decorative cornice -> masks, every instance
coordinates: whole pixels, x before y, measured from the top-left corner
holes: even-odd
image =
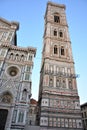
[[[24,48],[26,47],[21,47],[15,46],[5,42],[4,44],[3,42],[0,46],[3,47],[7,47],[9,49],[13,49],[14,50],[28,52],[26,53],[30,52],[34,54],[35,57],[36,53],[36,48],[30,47],[28,47]]]
[[[25,65],[29,65],[33,66],[33,62],[31,61],[23,61],[17,62],[16,60],[14,64],[14,61],[8,60],[6,60],[6,62],[11,64],[20,65],[20,64],[24,66]],[[0,60],[2,60],[1,57]]]
[[[54,3],[50,1],[46,4],[49,5],[57,7],[66,9],[66,6],[64,4],[60,4]]]
[[[14,21],[10,22],[5,19],[0,17],[0,21],[8,25],[9,26],[11,27],[9,28],[13,28],[17,30],[19,29],[19,23]]]

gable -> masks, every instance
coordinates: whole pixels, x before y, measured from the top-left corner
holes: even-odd
[[[10,22],[0,17],[0,28],[5,29],[10,29],[11,28],[17,30],[19,27],[19,23],[15,22]]]
[[[11,25],[9,22],[2,18],[0,18],[0,28],[7,29],[8,29],[12,26]]]

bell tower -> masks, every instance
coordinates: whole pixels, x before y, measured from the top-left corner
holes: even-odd
[[[45,26],[44,30],[43,43],[42,60],[40,77],[39,96],[39,106],[40,110],[39,117],[39,123],[43,130],[45,127],[45,130],[49,128],[49,130],[57,129],[58,130],[65,130],[65,129],[69,130],[74,130],[74,129],[78,130],[82,129],[82,124],[80,108],[79,95],[78,97],[77,85],[76,80],[77,76],[75,72],[74,63],[70,38],[68,28],[65,11],[66,8],[65,5],[56,4],[51,2],[48,2],[44,19],[45,21]]]

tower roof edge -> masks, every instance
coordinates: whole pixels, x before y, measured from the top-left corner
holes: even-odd
[[[48,1],[47,5],[55,6],[58,7],[66,9],[66,6],[63,4],[59,4],[49,1]]]

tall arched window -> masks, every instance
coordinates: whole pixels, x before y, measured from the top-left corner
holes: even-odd
[[[54,54],[57,54],[58,52],[57,45],[55,45],[54,48]]]
[[[61,50],[61,55],[65,55],[64,48],[62,45]]]
[[[59,23],[60,23],[60,17],[58,15],[54,15],[54,22]]]
[[[54,36],[57,36],[57,30],[55,28],[54,32]]]
[[[61,37],[63,37],[63,32],[61,30],[59,33],[60,38]]]

